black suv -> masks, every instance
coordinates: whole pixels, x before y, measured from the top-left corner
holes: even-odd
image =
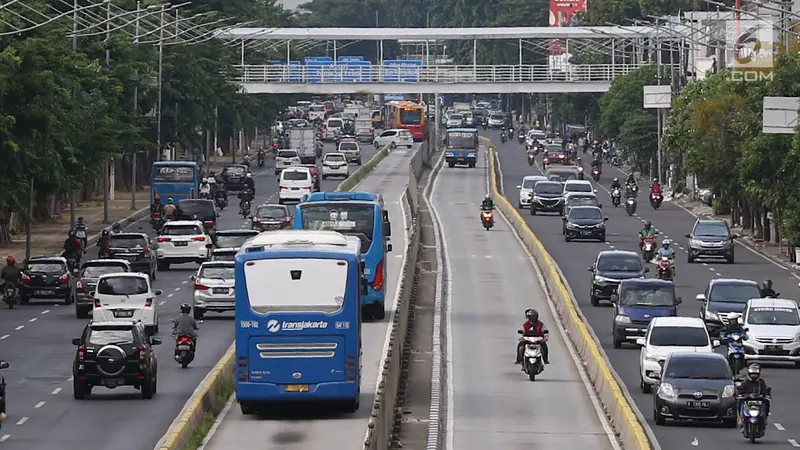
[[[553,181],[539,181],[534,186],[530,207],[530,214],[535,215],[539,212],[556,212],[560,215],[564,215],[563,184]]]
[[[248,166],[244,165],[229,165],[224,167],[220,175],[222,183],[223,183],[227,191],[240,191],[244,189],[244,181],[246,177],[246,174],[250,172]]]
[[[94,300],[89,294],[96,289],[97,283],[100,276],[108,273],[125,272],[131,272],[131,266],[129,262],[125,260],[115,259],[100,259],[98,260],[91,260],[84,263],[77,275],[73,288],[73,298],[75,302],[76,317],[79,319],[87,319],[94,306]]]
[[[592,274],[590,293],[590,298],[592,306],[598,306],[601,300],[610,300],[612,295],[616,293],[617,288],[622,280],[636,278],[643,278],[649,270],[645,265],[638,253],[628,251],[611,250],[599,252],[595,261],[588,269]]]
[[[568,216],[562,218],[564,225],[563,232],[566,243],[576,239],[595,239],[601,242],[605,242],[606,238],[606,227],[605,223],[609,218],[604,217],[601,209],[594,206],[575,206],[570,209]]]
[[[759,283],[751,280],[735,279],[712,279],[708,284],[704,292],[696,296],[697,300],[703,303],[700,312],[700,316],[704,321],[710,334],[716,335],[728,325],[728,314],[733,313],[742,314],[746,308],[749,299],[762,297]]]
[[[196,220],[202,222],[205,230],[210,233],[216,231],[217,215],[213,200],[204,199],[186,199],[178,202],[177,209],[176,220],[180,220],[191,221]]]
[[[696,258],[709,257],[724,258],[728,264],[734,264],[734,239],[738,238],[738,235],[732,234],[726,221],[722,219],[698,219],[695,224],[691,233],[685,235],[689,240],[687,258],[688,263],[694,263]]]
[[[91,393],[93,387],[102,386],[111,389],[121,386],[131,386],[141,390],[142,398],[151,399],[157,390],[157,359],[153,346],[163,343],[158,337],[149,338],[142,323],[138,321],[115,321],[111,322],[89,322],[84,329],[81,337],[71,340],[77,349],[73,365],[73,390],[75,399],[81,400]]]
[[[21,272],[20,299],[22,304],[28,304],[32,298],[51,299],[62,299],[66,305],[72,303],[71,280],[72,276],[68,267],[67,260],[62,257],[35,257],[26,261]]]
[[[291,228],[292,220],[288,207],[278,204],[266,204],[258,206],[254,214],[250,217],[251,221],[251,229],[259,231],[277,230],[287,228]]]
[[[148,274],[152,282],[156,278],[157,264],[155,250],[158,245],[152,242],[147,234],[143,233],[118,233],[110,236],[109,242],[109,246],[106,253],[108,259],[122,259],[129,262],[133,271]]]

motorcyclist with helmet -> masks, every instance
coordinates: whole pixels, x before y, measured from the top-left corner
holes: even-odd
[[[633,173],[629,174],[626,180],[626,186],[636,185],[636,181],[635,177]]]
[[[16,261],[14,255],[9,255],[6,259],[6,264],[0,272],[0,279],[6,283],[14,287],[16,293],[18,293],[19,286],[21,274],[21,268],[16,265]]]
[[[657,254],[657,258],[661,258],[665,256],[671,260],[672,271],[673,277],[676,273],[675,262],[675,253],[674,249],[670,248],[671,243],[669,239],[664,239],[662,242],[662,247],[658,250]]]
[[[189,336],[192,340],[196,351],[197,332],[196,332],[199,328],[195,320],[191,314],[191,306],[187,303],[183,303],[180,307],[180,315],[173,319],[173,330],[172,335],[176,337],[183,336]]]
[[[84,217],[78,217],[77,222],[74,227],[75,232],[77,237],[81,240],[83,249],[87,247],[88,236],[87,226],[84,222]]]
[[[492,199],[490,194],[486,194],[484,198],[481,203],[481,210],[493,210],[494,208],[494,204],[493,199]]]
[[[621,185],[619,179],[620,178],[614,177],[610,186],[610,190],[612,191],[615,189],[620,189],[621,191]]]
[[[153,198],[153,201],[150,207],[150,211],[151,217],[152,218],[156,212],[163,214],[163,209],[164,205],[161,202],[160,196],[156,193]]]
[[[644,223],[644,227],[639,233],[640,243],[640,247],[646,237],[655,236],[659,233],[652,227],[652,222],[648,221]]]
[[[108,250],[110,243],[110,235],[109,230],[105,229],[101,232],[101,236],[98,239],[96,245],[98,249],[98,257],[101,258],[107,257]]]
[[[547,338],[549,331],[543,322],[539,320],[539,313],[533,308],[525,310],[526,321],[522,325],[523,336],[534,337],[542,337]],[[525,349],[526,341],[520,340],[517,347],[517,352],[515,364],[521,364]],[[543,361],[545,364],[549,364],[549,354],[546,339],[540,343]]]
[[[71,230],[68,235],[67,239],[65,239],[63,246],[64,251],[63,253],[63,257],[68,259],[73,258],[76,266],[80,264],[82,254],[85,253],[82,240],[78,238],[74,230]],[[70,270],[74,270],[75,267],[70,267]]]
[[[742,314],[733,312],[734,313],[728,313],[727,318],[728,322],[724,329],[722,330],[721,335],[723,339],[731,334],[737,333],[741,335],[743,340],[746,338],[742,321]]]
[[[111,234],[114,235],[118,234],[122,232],[122,228],[120,223],[118,222],[114,222],[112,225],[112,227]]]
[[[764,279],[763,286],[760,291],[761,298],[776,298],[778,294],[777,294],[772,287],[773,283],[771,279]]]
[[[751,394],[764,395],[765,400],[762,412],[765,425],[769,416],[769,412],[771,393],[771,389],[761,376],[761,368],[759,364],[754,363],[749,366],[747,377],[743,382],[736,387],[737,395],[738,423],[741,427],[744,419],[744,412],[742,408],[744,398]]]
[[[167,204],[163,208],[163,214],[165,220],[173,220],[177,212],[177,208],[174,204],[172,198],[167,198]]]
[[[210,198],[211,194],[211,186],[207,178],[202,178],[199,188],[199,192],[200,198]]]
[[[251,173],[247,173],[245,178],[244,183],[245,188],[251,190],[253,195],[255,195],[256,189],[255,191],[255,186],[253,178]]]

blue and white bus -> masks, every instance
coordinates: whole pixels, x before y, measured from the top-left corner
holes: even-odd
[[[451,128],[446,131],[445,140],[445,160],[450,168],[454,167],[458,164],[465,165],[473,169],[476,165],[479,142],[478,130],[475,128]]]
[[[162,204],[166,204],[168,198],[172,198],[176,205],[180,200],[197,198],[200,180],[199,175],[199,169],[196,162],[190,161],[159,161],[153,163],[150,182],[151,190],[151,194],[150,198],[151,204],[156,194],[160,196]]]
[[[346,411],[355,412],[359,406],[361,371],[361,314],[360,295],[366,287],[357,238],[330,231],[281,230],[262,233],[244,243],[235,257],[235,320],[236,372],[235,393],[243,414],[254,414],[264,405],[287,402],[340,402]]]
[[[385,319],[385,308],[387,265],[387,252],[392,252],[392,245],[387,242],[391,234],[391,227],[387,212],[379,195],[363,192],[343,192],[339,193],[314,193],[296,207],[294,222],[295,229],[336,231],[346,235],[358,237],[361,241],[361,255],[365,265],[365,275],[368,282],[368,293],[362,297],[363,316],[368,319],[381,320]]]

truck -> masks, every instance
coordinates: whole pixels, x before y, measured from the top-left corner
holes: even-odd
[[[302,164],[315,164],[317,156],[316,145],[316,130],[312,127],[306,127],[302,128],[293,128],[289,129],[289,137],[290,149],[296,149]]]
[[[469,111],[472,109],[470,103],[464,102],[454,102],[453,104],[453,108],[456,113],[461,113]]]

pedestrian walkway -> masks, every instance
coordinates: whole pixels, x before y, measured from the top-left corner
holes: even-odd
[[[116,221],[120,221],[129,217],[138,211],[149,207],[149,187],[136,192],[136,211],[131,211],[131,192],[115,191],[115,200],[109,200],[108,212],[109,224],[103,224],[103,201],[102,196],[87,201],[79,202],[76,206],[76,217],[83,217],[90,237]],[[61,214],[41,223],[35,223],[32,228],[31,249],[31,256],[51,255],[60,251],[69,230],[70,220],[70,213],[67,207]],[[19,262],[25,258],[25,244],[26,238],[25,229],[17,230],[10,243],[0,246],[0,256],[13,255]]]

